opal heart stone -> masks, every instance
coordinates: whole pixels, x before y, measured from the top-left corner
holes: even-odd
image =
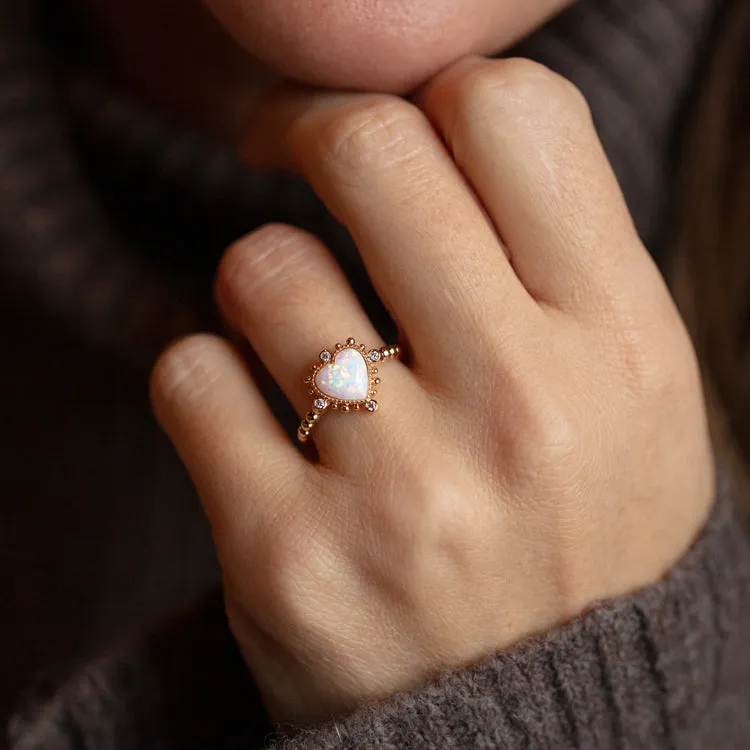
[[[315,376],[315,384],[322,393],[331,398],[343,401],[362,401],[367,397],[369,390],[369,372],[364,356],[357,350],[349,348],[338,353],[332,362],[322,367]]]

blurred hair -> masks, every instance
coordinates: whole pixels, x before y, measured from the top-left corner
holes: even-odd
[[[689,122],[678,159],[679,167],[671,244],[671,287],[694,341],[701,364],[708,398],[710,422],[719,458],[732,469],[747,498],[750,490],[750,4],[744,0],[724,3],[711,52],[690,107]]]

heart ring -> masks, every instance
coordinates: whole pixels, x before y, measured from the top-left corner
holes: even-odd
[[[307,441],[316,423],[327,410],[335,410],[346,412],[365,410],[372,413],[378,409],[378,403],[375,399],[380,382],[378,365],[382,362],[391,359],[397,359],[400,355],[400,348],[396,346],[368,350],[365,345],[357,344],[354,338],[348,338],[345,344],[338,344],[332,349],[324,349],[319,355],[319,361],[312,366],[312,374],[304,378],[304,383],[309,386],[309,393],[314,399],[311,411],[307,413],[298,430],[298,439],[303,443]]]

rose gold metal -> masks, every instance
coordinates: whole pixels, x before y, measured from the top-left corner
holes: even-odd
[[[381,383],[380,377],[376,377],[379,371],[376,365],[383,361],[400,358],[401,351],[399,346],[383,347],[379,349],[369,349],[364,345],[358,345],[353,337],[348,337],[345,344],[337,343],[334,347],[322,349],[318,360],[311,368],[312,374],[305,377],[302,382],[309,387],[309,393],[313,398],[313,406],[301,421],[297,434],[298,439],[302,444],[308,441],[315,426],[326,411],[333,410],[349,413],[356,411],[374,413],[378,409],[370,410],[365,407],[378,394],[375,386]],[[316,373],[322,368],[334,361],[335,357],[346,349],[353,349],[363,356],[367,368],[369,385],[366,397],[360,400],[341,400],[332,398],[318,389],[315,380]],[[370,360],[370,355],[373,351],[381,355],[374,361]],[[325,406],[319,409],[315,402],[325,402]],[[329,359],[322,359],[326,353],[331,355]]]

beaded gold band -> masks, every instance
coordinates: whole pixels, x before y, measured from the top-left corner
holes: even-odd
[[[304,383],[309,386],[309,393],[314,399],[311,409],[302,420],[297,433],[298,439],[303,443],[309,439],[312,431],[323,414],[330,410],[337,410],[345,413],[364,410],[373,414],[378,408],[378,403],[374,398],[377,394],[377,386],[381,383],[378,366],[381,362],[399,358],[401,353],[400,347],[394,346],[368,350],[365,345],[357,344],[354,338],[348,338],[345,344],[338,343],[332,350],[324,349],[320,354],[317,362],[312,367],[312,374],[304,378]]]

